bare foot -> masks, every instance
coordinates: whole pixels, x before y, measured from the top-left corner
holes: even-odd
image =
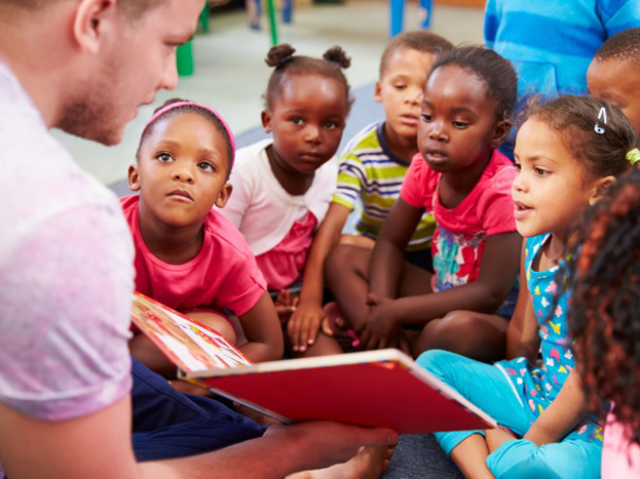
[[[344,352],[352,352],[356,351],[359,345],[359,339],[355,331],[351,328],[349,326],[336,302],[329,302],[323,308],[324,312],[333,336],[340,345]]]
[[[286,477],[289,479],[377,479],[388,469],[390,460],[394,452],[395,445],[388,447],[362,447],[356,455],[350,460],[345,463],[335,465],[325,469],[301,472]]]

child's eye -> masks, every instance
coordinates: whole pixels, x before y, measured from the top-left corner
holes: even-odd
[[[394,87],[395,89],[399,90],[403,90],[407,87],[406,86],[405,84],[395,84]]]
[[[520,163],[514,162],[514,164],[515,168],[519,171],[521,171],[522,167]]]
[[[167,153],[160,153],[156,155],[156,159],[157,159],[162,162],[167,162],[173,160],[172,156]]]
[[[299,125],[303,123],[303,119],[299,117],[294,117],[290,119],[291,122],[297,125]]]
[[[536,174],[540,176],[545,176],[551,173],[547,170],[543,169],[539,167],[532,168]]]
[[[338,128],[340,126],[338,122],[332,121],[327,121],[329,122],[325,122],[324,126],[327,128],[332,129]]]
[[[430,122],[431,120],[432,122],[433,116],[427,113],[423,113],[422,112],[421,117],[424,121]]]
[[[468,123],[460,121],[453,121],[452,123],[455,128],[459,129],[463,129],[467,127],[468,125]]]
[[[205,161],[201,161],[203,162],[198,163],[198,167],[206,171],[211,171],[211,172],[215,171],[215,169],[214,165],[209,162]]]

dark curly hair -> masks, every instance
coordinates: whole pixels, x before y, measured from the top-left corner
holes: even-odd
[[[566,95],[542,104],[539,97],[534,97],[528,102],[526,111],[521,119],[522,123],[527,120],[534,117],[560,133],[565,147],[578,162],[595,178],[603,178],[609,176],[618,176],[630,169],[630,164],[625,158],[626,154],[638,144],[638,134],[630,122],[618,107],[606,101],[590,97]],[[596,124],[604,130],[600,133],[596,132]],[[606,114],[606,125],[602,116]]]
[[[568,317],[570,332],[574,341],[577,366],[592,406],[602,413],[605,409],[605,401],[614,401],[617,420],[624,424],[632,442],[640,445],[640,296],[640,172],[635,171],[623,177],[609,191],[605,198],[589,210],[571,240],[570,256],[564,268],[569,284],[574,285]]]
[[[517,96],[517,75],[510,62],[492,50],[479,46],[467,45],[457,47],[442,53],[434,63],[431,71],[428,76],[427,81],[436,70],[450,66],[456,66],[467,71],[476,76],[484,83],[489,98],[495,100],[497,104],[495,113],[496,121],[511,120]]]
[[[325,52],[322,59],[299,55],[294,55],[296,50],[289,44],[282,44],[272,47],[269,51],[265,60],[266,65],[275,68],[270,77],[264,98],[267,108],[271,108],[277,97],[281,94],[283,82],[287,76],[296,75],[318,75],[333,79],[344,86],[347,103],[347,115],[354,101],[350,96],[350,87],[343,70],[349,68],[351,60],[340,46],[334,46]]]
[[[193,112],[198,114],[209,120],[222,135],[224,139],[227,150],[227,159],[230,167],[229,174],[231,169],[234,154],[232,142],[226,129],[218,117],[208,110],[201,108],[196,105],[183,105],[170,110],[162,114],[147,125],[147,127],[143,130],[136,154],[136,158],[138,161],[142,145],[151,134],[159,121],[171,118],[187,112]],[[154,110],[154,114],[166,107],[172,104],[186,102],[190,101],[178,98],[171,98],[166,101],[160,106]]]
[[[640,28],[633,28],[623,31],[607,39],[596,52],[594,58],[599,61],[605,61],[611,59],[616,59],[626,61],[632,61],[640,66]]]

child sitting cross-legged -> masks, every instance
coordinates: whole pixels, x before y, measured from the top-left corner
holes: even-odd
[[[223,311],[229,310],[238,316],[247,341],[236,345],[253,362],[280,359],[283,351],[283,339],[275,308],[266,289],[266,284],[251,252],[239,232],[216,208],[223,208],[232,192],[228,179],[234,160],[234,140],[231,132],[222,118],[206,106],[180,100],[170,100],[156,112],[144,128],[136,157],[136,164],[130,167],[128,176],[130,189],[141,194],[121,198],[122,207],[133,237],[135,249],[136,290],[215,329],[233,343],[238,343],[235,329]],[[143,334],[138,334],[129,342],[132,354],[151,369],[168,377],[175,375],[175,368]]]
[[[350,60],[339,46],[332,47],[320,58],[295,54],[294,48],[287,44],[271,47],[265,62],[274,69],[268,83],[262,120],[266,133],[272,133],[273,138],[260,141],[238,151],[237,163],[230,180],[235,193],[222,213],[238,227],[250,246],[276,300],[280,318],[285,326],[296,304],[297,296],[290,291],[300,285],[317,229],[323,222],[335,186],[338,169],[334,156],[342,137],[351,103],[349,95],[350,88],[343,71],[350,66]],[[312,350],[294,350],[294,354],[318,355],[342,352],[335,340],[328,335],[319,333]],[[305,292],[306,276],[301,287]]]
[[[507,359],[489,365],[446,351],[436,350],[424,352],[418,359],[418,363],[479,407],[512,432],[500,429],[436,433],[436,438],[467,477],[524,478],[558,477],[599,478],[602,449],[602,423],[599,417],[589,413],[578,371],[574,370],[575,360],[566,312],[572,307],[572,286],[563,270],[574,229],[589,206],[596,203],[619,176],[631,169],[638,135],[620,109],[603,101],[586,97],[564,96],[543,105],[530,105],[526,120],[517,134],[515,156],[519,171],[512,188],[517,229],[526,238],[522,246],[520,291],[515,312],[509,326],[507,341]],[[618,243],[616,249],[627,256],[625,243]],[[539,352],[543,359],[538,363]]]
[[[294,350],[302,353],[315,346],[320,324],[326,329],[325,313],[332,319],[336,319],[337,309],[334,302],[323,308],[323,292],[325,283],[324,264],[329,251],[338,243],[351,245],[369,255],[385,219],[400,195],[400,186],[409,167],[412,156],[417,152],[417,134],[423,86],[428,72],[438,54],[452,48],[451,42],[435,34],[423,30],[400,34],[388,43],[383,52],[379,67],[379,78],[375,87],[375,101],[383,104],[385,118],[366,127],[351,139],[341,157],[337,186],[324,220],[318,231],[308,257],[299,304],[287,326]],[[432,270],[430,248],[434,227],[433,216],[425,212],[406,249],[405,256],[408,261],[426,270]],[[364,209],[357,219],[354,235],[341,235],[346,222],[360,200]]]
[[[372,253],[342,244],[332,251],[325,266],[328,282],[345,319],[360,333],[361,348],[373,349],[391,346],[410,347],[414,355],[431,348],[447,349],[481,360],[497,359],[503,355],[505,333],[517,291],[518,252],[521,239],[516,232],[510,190],[516,171],[511,161],[497,150],[511,128],[510,118],[516,98],[516,76],[512,66],[495,52],[479,47],[457,47],[439,56],[428,76],[421,102],[421,115],[418,128],[418,152],[413,159],[404,181],[400,195],[384,224]],[[404,252],[425,212],[433,213],[437,225],[432,245],[434,273],[430,273],[404,261]]]

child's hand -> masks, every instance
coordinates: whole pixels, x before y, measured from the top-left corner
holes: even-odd
[[[325,316],[322,306],[304,304],[300,304],[292,314],[287,326],[287,332],[294,352],[304,353],[315,341],[320,327]]]
[[[373,293],[369,293],[367,297],[367,303],[370,307],[370,311],[366,318],[364,323],[358,332],[361,347],[368,350],[377,349],[382,349],[388,346],[391,339],[395,337],[401,327],[396,319],[395,300],[388,298],[383,298]]]
[[[285,324],[290,318],[293,313],[296,309],[299,301],[299,296],[295,296],[292,301],[290,290],[284,288],[280,293],[274,304],[281,324]]]

